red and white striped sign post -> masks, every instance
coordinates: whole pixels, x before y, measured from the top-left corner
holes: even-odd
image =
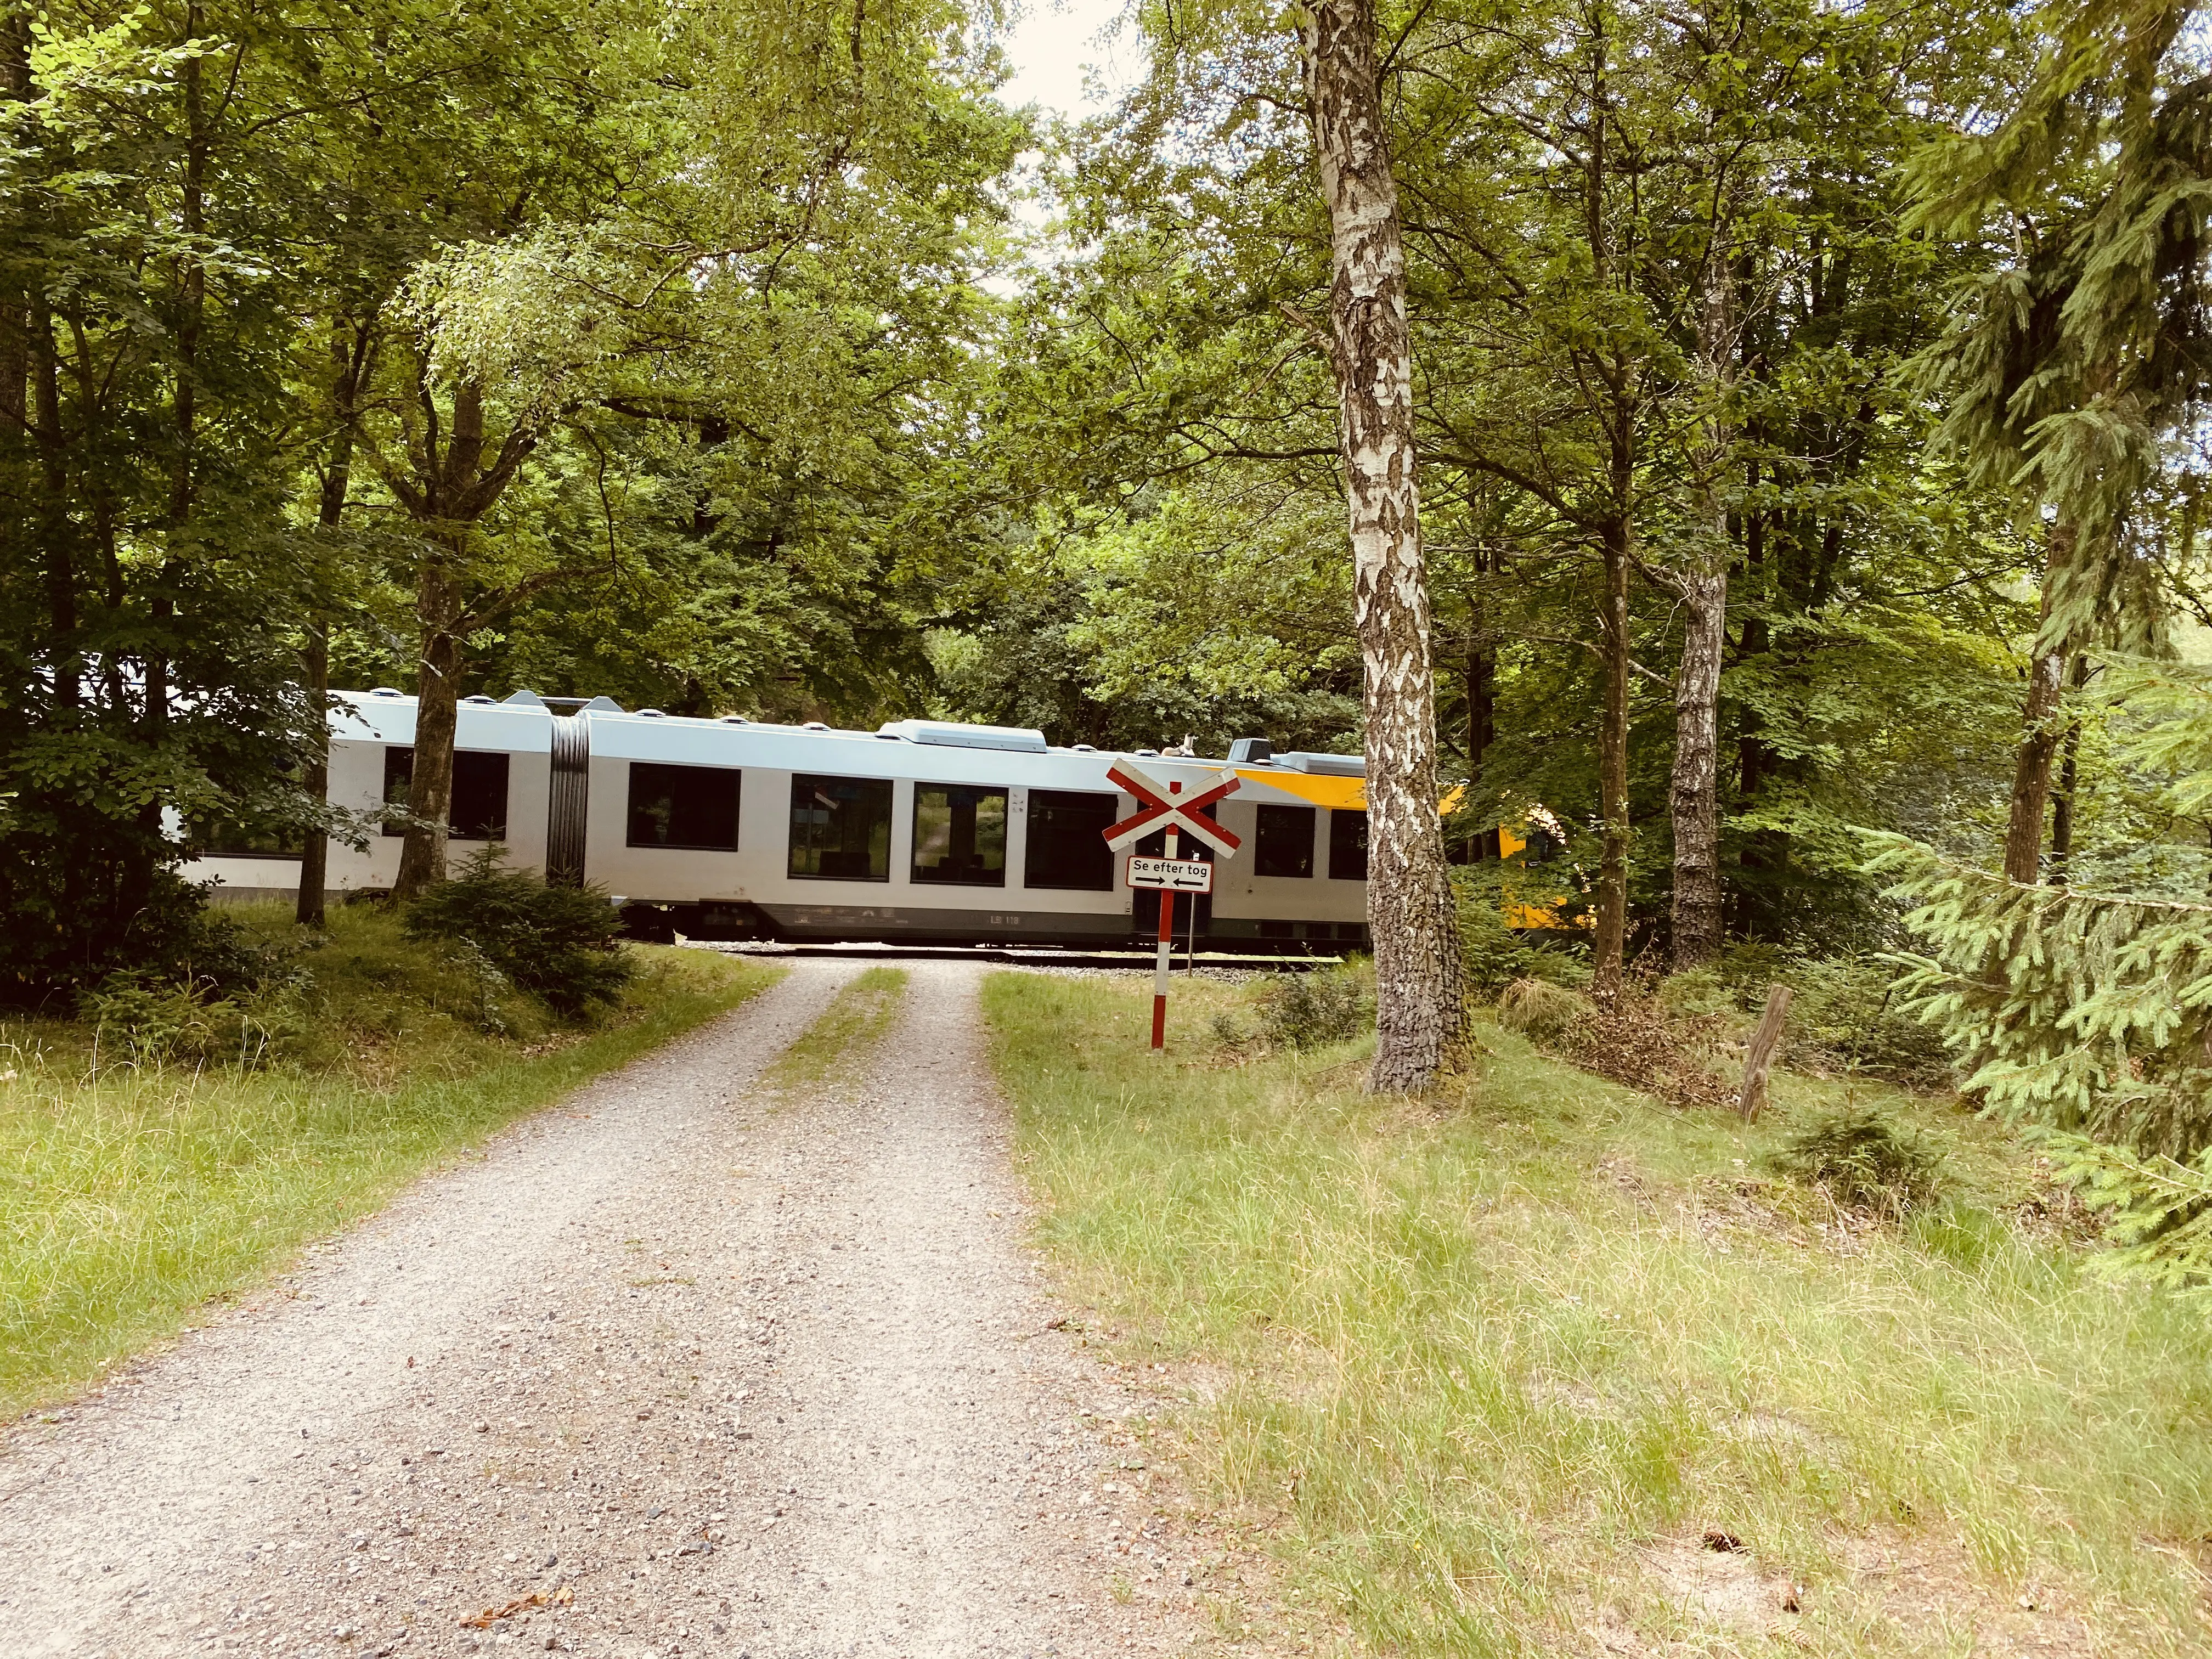
[[[1203,815],[1203,809],[1237,791],[1241,781],[1233,773],[1214,786],[1184,798],[1182,781],[1156,778],[1126,759],[1109,769],[1108,778],[1139,801],[1139,811],[1103,832],[1109,848],[1118,851],[1156,831],[1164,831],[1164,859],[1129,858],[1127,878],[1129,887],[1159,889],[1160,908],[1151,1047],[1155,1051],[1164,1051],[1167,995],[1171,954],[1173,902],[1176,891],[1210,892],[1212,867],[1201,860],[1179,860],[1179,834],[1187,833],[1225,859],[1241,846],[1240,839]]]

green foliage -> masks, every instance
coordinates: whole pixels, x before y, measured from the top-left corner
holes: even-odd
[[[134,975],[118,975],[79,999],[79,1012],[111,1054],[119,1052],[139,1066],[173,1063],[253,1066],[269,1058],[288,1030],[281,1015],[269,1006],[249,1006],[234,998],[211,994],[206,982],[149,982]]]
[[[2051,1132],[2037,1138],[2052,1154],[2057,1176],[2077,1186],[2087,1205],[2105,1215],[2109,1232],[2118,1247],[2106,1260],[2118,1270],[2143,1275],[2171,1290],[2203,1292],[2212,1285],[2212,1147],[2200,1152],[2188,1164],[2164,1155],[2136,1153],[2080,1135]]]
[[[1897,836],[1881,836],[1870,866],[1916,904],[1905,921],[1933,946],[1933,957],[1905,958],[1899,988],[1910,1011],[1943,1031],[1957,1058],[1964,1090],[1979,1096],[1991,1112],[2015,1122],[2083,1131],[2098,1139],[2187,1159],[2212,1144],[2212,907],[2018,885]]]
[[[617,1001],[635,968],[620,945],[621,918],[601,888],[550,885],[536,874],[502,867],[503,849],[495,844],[474,855],[453,878],[435,885],[404,908],[404,925],[410,937],[449,940],[469,947],[479,974],[484,966],[540,999],[563,1018],[574,1018]]]
[[[1939,1192],[1942,1155],[1938,1150],[1877,1109],[1859,1106],[1826,1115],[1794,1131],[1769,1158],[1773,1168],[1825,1190],[1838,1205],[1897,1220],[1928,1206]]]
[[[2164,448],[2205,406],[2202,358],[2205,289],[2203,196],[2212,185],[2212,151],[2204,142],[2212,102],[2196,39],[2204,17],[2197,0],[2058,0],[2037,15],[2039,57],[1999,125],[1964,124],[1916,158],[1914,221],[1943,233],[2010,240],[2010,253],[1978,277],[1920,368],[1948,404],[1939,434],[1978,477],[2053,511],[2040,648],[2154,638],[2165,626],[2173,576],[2161,537],[2140,534],[2139,506],[2166,467]]]
[[[1352,1040],[1371,1030],[1375,1016],[1372,964],[1359,961],[1322,969],[1286,971],[1271,975],[1255,1000],[1261,1037],[1269,1047],[1286,1048],[1320,1048]]]
[[[1661,1000],[1676,1012],[1717,1014],[1744,1025],[1762,1009],[1771,986],[1784,983],[1794,992],[1785,1029],[1790,1063],[1825,1072],[1843,1071],[1870,1074],[1915,1087],[1938,1088],[1951,1082],[1951,1056],[1942,1034],[1915,1015],[1897,987],[1897,962],[1887,953],[1868,951],[1820,957],[1753,941],[1732,945],[1710,967],[1668,976],[1660,988]]]
[[[1507,926],[1506,910],[1509,904],[1553,900],[1540,866],[1521,874],[1510,873],[1504,863],[1454,866],[1450,871],[1466,983],[1471,996],[1492,998],[1517,980],[1532,979],[1572,986],[1584,984],[1589,976],[1586,959],[1575,945],[1532,939],[1528,932]]]

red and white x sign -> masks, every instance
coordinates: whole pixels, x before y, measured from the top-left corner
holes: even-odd
[[[1233,772],[1217,785],[1186,796],[1182,782],[1154,777],[1125,758],[1109,769],[1108,779],[1138,799],[1140,810],[1103,832],[1109,848],[1118,850],[1153,832],[1173,829],[1192,836],[1224,856],[1231,855],[1241,845],[1240,839],[1203,814],[1201,809],[1237,791],[1241,781]]]

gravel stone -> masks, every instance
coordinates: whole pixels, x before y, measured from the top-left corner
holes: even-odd
[[[1101,1656],[1182,1651],[1200,1628],[1189,1549],[1123,1442],[1161,1402],[1087,1352],[1020,1241],[1025,1200],[1008,1167],[1005,1114],[982,1064],[976,966],[918,962],[904,1009],[863,1083],[788,1100],[752,1088],[765,1063],[808,1027],[859,964],[811,959],[732,1014],[500,1135],[482,1157],[428,1179],[255,1298],[74,1405],[15,1425],[0,1447],[0,1654],[29,1656],[453,1655],[520,1647],[617,1659]]]

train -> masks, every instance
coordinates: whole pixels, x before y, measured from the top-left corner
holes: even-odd
[[[1158,939],[1159,908],[1149,890],[1135,903],[1123,855],[1109,851],[1102,832],[1139,805],[1107,775],[1124,758],[1194,794],[1234,774],[1240,787],[1209,811],[1243,845],[1225,861],[1186,842],[1181,856],[1213,860],[1213,891],[1176,896],[1176,938],[1218,950],[1341,951],[1367,946],[1365,763],[1358,755],[1275,750],[1266,738],[1239,738],[1223,758],[1052,744],[1036,730],[908,718],[869,731],[624,709],[611,698],[549,698],[520,690],[501,701],[475,695],[459,704],[449,826],[452,860],[496,844],[510,866],[605,890],[639,936],[702,939],[995,944],[1106,948]],[[332,694],[327,795],[332,805],[371,817],[404,811],[414,757],[416,699],[393,689]],[[242,842],[213,831],[191,848],[184,873],[226,901],[291,897],[301,877],[298,849]],[[363,849],[331,840],[326,884],[333,897],[387,892],[396,880],[402,830],[387,820]]]

